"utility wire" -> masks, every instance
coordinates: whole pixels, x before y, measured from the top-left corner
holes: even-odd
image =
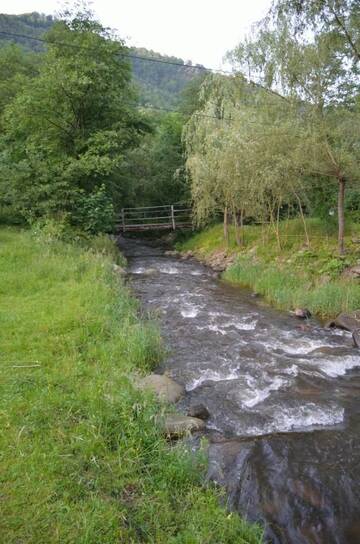
[[[234,76],[238,72],[208,68],[201,65],[195,65],[166,60],[153,57],[147,57],[130,53],[114,53],[114,55],[132,59],[169,65],[205,71],[207,73],[218,73],[224,75]],[[0,31],[0,35],[7,37],[27,39],[47,44],[51,44],[78,49],[90,50],[97,51],[97,48],[93,47],[84,46],[76,44],[71,44],[64,42],[60,42],[54,41],[50,42],[42,38],[4,31]],[[250,79],[249,78],[248,83],[284,100],[287,100],[287,98],[275,91],[266,87]]]

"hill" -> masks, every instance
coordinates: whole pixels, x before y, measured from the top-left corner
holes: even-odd
[[[132,58],[134,79],[139,88],[140,102],[145,105],[150,105],[161,108],[173,108],[178,104],[181,93],[188,83],[199,75],[203,73],[203,69],[199,69],[200,65],[182,67],[184,60],[180,58],[165,55],[143,48],[131,48],[128,53],[138,58]],[[43,36],[45,32],[49,30],[56,20],[52,16],[35,12],[27,14],[17,15],[0,14],[0,31],[38,38]],[[0,36],[0,44],[15,42],[32,51],[40,52],[44,47],[41,43],[31,39]],[[145,59],[157,59],[152,62]]]

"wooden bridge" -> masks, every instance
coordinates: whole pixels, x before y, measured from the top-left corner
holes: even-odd
[[[153,230],[171,230],[192,228],[192,210],[180,204],[155,206],[147,207],[123,208],[121,212],[121,220],[117,226],[121,232],[131,232]]]

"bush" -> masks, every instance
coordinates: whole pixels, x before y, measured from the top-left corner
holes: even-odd
[[[91,193],[87,194],[82,193],[77,203],[77,210],[72,216],[72,221],[86,232],[92,234],[111,232],[114,225],[114,209],[111,197],[107,194],[105,186],[103,185],[94,189]]]

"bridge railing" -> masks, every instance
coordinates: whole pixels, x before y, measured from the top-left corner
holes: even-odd
[[[117,227],[123,232],[165,229],[192,228],[192,210],[182,205],[164,205],[162,206],[154,206],[131,208],[123,208],[121,212],[121,220]]]

